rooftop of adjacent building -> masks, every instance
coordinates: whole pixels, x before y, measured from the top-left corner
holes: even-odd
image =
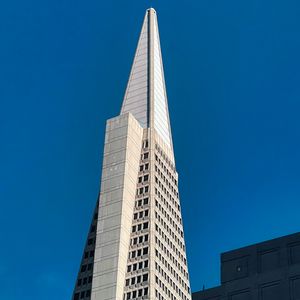
[[[300,232],[296,233],[262,242],[226,252],[221,254],[221,284],[222,285],[194,293],[194,296],[197,297],[201,295],[201,299],[207,299],[204,297],[217,297],[220,293],[222,288],[227,285],[236,285],[239,281],[243,282],[250,281],[257,281],[260,277],[269,278],[273,276],[277,278],[284,276],[281,274],[288,274],[299,270],[300,262]]]

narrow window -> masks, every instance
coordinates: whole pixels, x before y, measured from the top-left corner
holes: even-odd
[[[144,274],[143,277],[143,282],[147,281],[148,279],[148,274]]]

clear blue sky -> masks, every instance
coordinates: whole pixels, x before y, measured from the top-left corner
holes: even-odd
[[[195,292],[204,284],[208,287],[219,284],[219,254],[228,250],[298,231],[300,227],[300,117],[300,0],[206,0],[166,1],[152,1],[158,13],[174,143],[180,180],[180,187],[192,288]],[[92,212],[99,188],[105,121],[119,112],[142,20],[149,1],[129,1],[11,0],[0,3],[0,195],[1,203],[0,234],[1,238],[0,265],[1,299],[12,300],[61,300],[70,298]]]

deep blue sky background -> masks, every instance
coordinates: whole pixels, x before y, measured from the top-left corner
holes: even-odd
[[[194,291],[201,289],[203,284],[209,287],[219,283],[219,254],[225,251],[298,231],[300,227],[300,117],[300,2],[296,0],[192,0],[180,1],[152,1],[158,13],[177,165],[180,176],[181,198],[192,287]],[[92,212],[99,188],[105,121],[119,112],[142,20],[149,1],[131,1],[9,0],[0,3],[0,193],[1,205],[0,230],[0,265],[1,299],[61,300],[70,298]]]

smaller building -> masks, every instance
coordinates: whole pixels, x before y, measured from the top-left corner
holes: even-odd
[[[300,300],[300,233],[294,234],[271,240],[231,251],[221,254],[221,284],[220,286],[193,293],[193,300],[290,300]]]

